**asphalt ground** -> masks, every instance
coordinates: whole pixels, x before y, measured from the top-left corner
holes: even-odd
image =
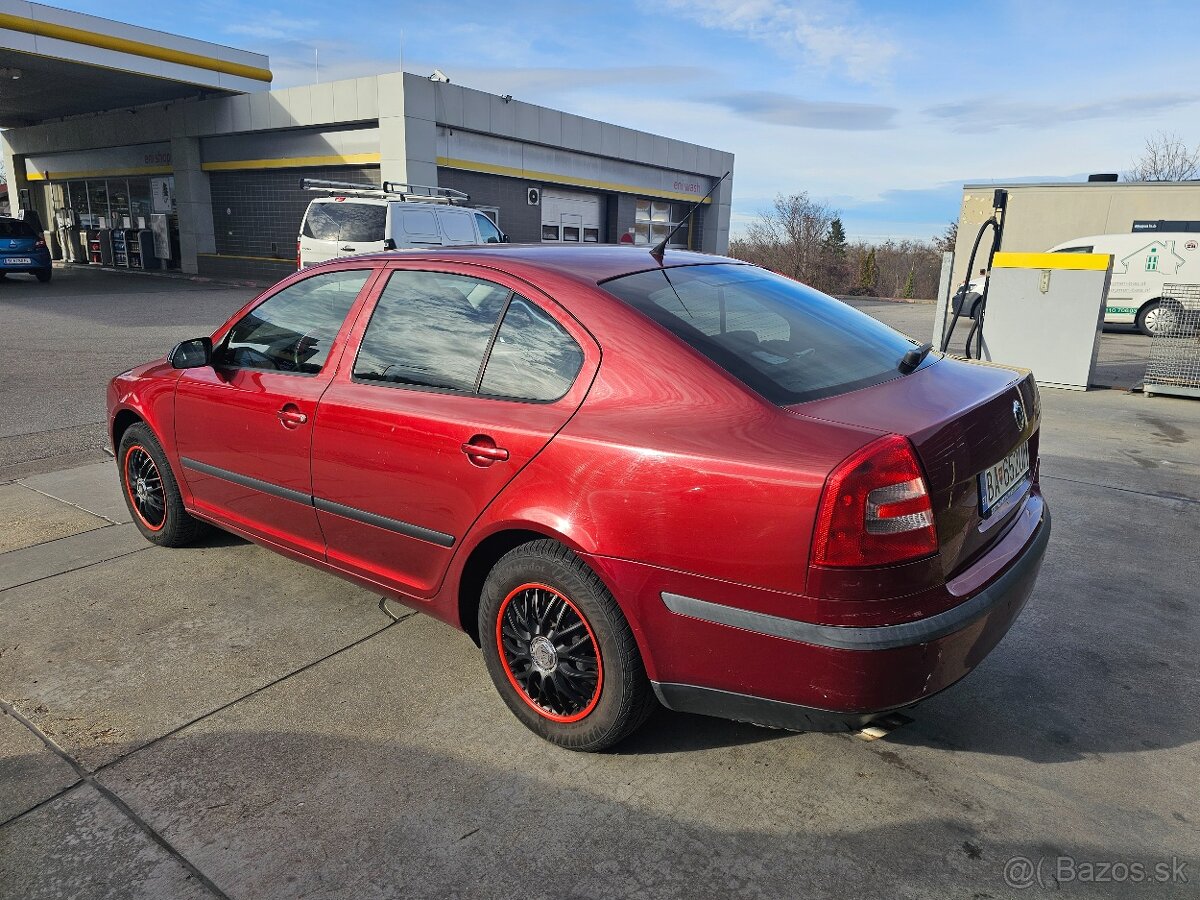
[[[120,499],[114,467],[88,443],[102,432],[103,383],[112,373],[161,352],[177,339],[208,331],[253,291],[85,270],[58,274],[50,285],[0,283],[0,444],[8,474],[0,480],[0,898],[79,897],[824,897],[1197,896],[1200,860],[1196,786],[1200,781],[1200,675],[1197,671],[1200,497],[1200,402],[1129,393],[1119,381],[1136,369],[1137,335],[1105,335],[1098,374],[1119,389],[1043,392],[1042,473],[1055,529],[1035,595],[1009,635],[969,678],[908,713],[913,721],[874,742],[849,734],[796,734],[663,711],[614,754],[578,755],[536,740],[495,696],[476,647],[463,635],[330,576],[224,534],[182,551],[154,548],[138,536]],[[862,308],[916,337],[928,339],[933,306],[863,303]]]

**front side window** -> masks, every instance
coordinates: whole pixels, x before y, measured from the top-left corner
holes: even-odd
[[[752,266],[720,264],[654,270],[609,280],[602,287],[647,316],[773,403],[790,404],[840,394],[897,377],[900,360],[915,345],[901,334],[845,304],[794,281]],[[935,357],[929,356],[925,365],[933,364]]]
[[[369,268],[321,273],[289,286],[257,306],[235,324],[214,354],[214,365],[219,367],[257,369],[312,375],[320,372],[328,356],[331,345],[370,273]]]
[[[482,214],[476,214],[475,219],[484,243],[502,243],[502,236],[499,230],[488,217]]]
[[[401,270],[393,272],[377,303],[365,333],[353,369],[355,379],[463,391],[475,391],[480,370],[498,320],[511,292],[506,288],[470,277],[445,273]]]
[[[495,396],[546,402],[558,399],[567,393],[583,365],[583,353],[579,346],[555,320],[542,310],[523,298],[515,295],[508,307],[489,356],[481,384],[481,393]]]

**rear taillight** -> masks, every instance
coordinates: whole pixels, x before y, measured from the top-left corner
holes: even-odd
[[[35,239],[34,248],[35,250],[46,249],[47,245],[44,237],[39,237]]]
[[[298,270],[302,268],[301,255],[301,241],[298,240],[297,243],[296,260],[297,268]]]
[[[929,492],[912,444],[906,437],[890,435],[871,443],[845,460],[827,478],[817,515],[811,555],[813,565],[833,567],[874,567],[888,565],[930,555],[939,551]]]

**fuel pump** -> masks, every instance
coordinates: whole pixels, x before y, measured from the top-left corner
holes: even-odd
[[[955,328],[970,295],[970,281],[979,247],[984,236],[990,230],[994,233],[979,299],[973,302],[969,313],[972,323],[966,338],[966,358],[982,358],[983,330],[993,259],[1001,244],[1008,197],[1006,189],[995,189],[993,203],[993,215],[981,225],[973,245],[966,270],[964,282],[960,289],[962,300],[954,304],[954,313],[949,326],[945,331],[940,349],[942,353],[947,350]],[[971,346],[974,339],[974,354]]]

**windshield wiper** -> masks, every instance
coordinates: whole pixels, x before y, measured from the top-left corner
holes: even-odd
[[[908,374],[915,370],[921,363],[932,349],[932,343],[925,343],[905,353],[898,364],[898,368],[901,374]]]

